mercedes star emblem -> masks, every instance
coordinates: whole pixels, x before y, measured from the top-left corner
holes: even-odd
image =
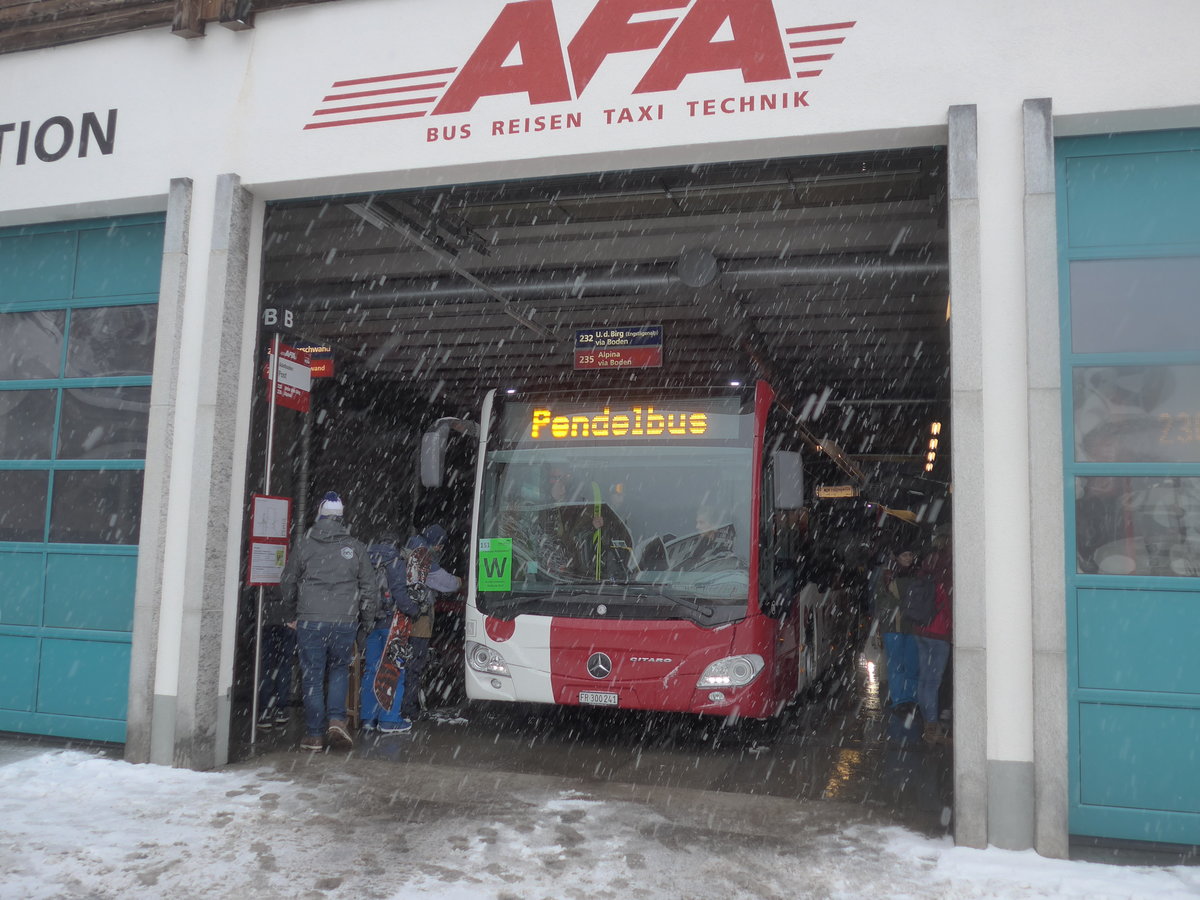
[[[596,652],[590,656],[587,662],[587,671],[593,678],[600,679],[607,677],[612,672],[612,662],[609,656],[602,652]]]

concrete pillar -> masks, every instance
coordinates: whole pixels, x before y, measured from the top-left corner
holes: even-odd
[[[1019,107],[999,100],[979,115],[979,174],[981,287],[981,323],[985,339],[982,349],[982,408],[987,457],[983,475],[987,538],[984,550],[986,597],[988,728],[988,843],[1007,849],[1028,849],[1034,845],[1033,688],[1033,647],[1028,350],[1026,305],[1025,186],[1025,145]]]
[[[1065,573],[1063,559],[1064,540],[1061,367],[1054,147],[1051,100],[1039,99],[1024,102],[1025,187],[1024,212],[1028,379],[1031,527],[1030,539],[1033,629],[1035,848],[1043,856],[1068,857],[1068,770]]]
[[[983,475],[986,454],[982,409],[982,366],[981,271],[977,112],[975,106],[953,106],[948,114],[948,205],[951,325],[951,418],[954,513],[953,518],[954,576],[954,801],[955,843],[980,849],[988,844],[987,731],[988,726],[986,601],[985,564],[986,512]]]
[[[235,313],[223,334],[223,348],[237,381],[227,389],[235,395],[228,406],[218,410],[222,439],[218,452],[228,466],[225,482],[226,495],[214,499],[226,504],[227,531],[223,537],[226,566],[212,570],[208,589],[224,598],[218,672],[217,698],[222,710],[218,716],[217,761],[222,764],[228,761],[235,659],[237,655],[238,606],[242,585],[242,564],[249,506],[248,485],[262,483],[248,475],[248,451],[251,427],[251,414],[256,390],[266,395],[269,387],[256,366],[260,303],[262,246],[266,209],[265,202],[242,191],[240,215],[245,217],[237,245],[244,292],[239,304],[241,322],[234,327]],[[212,553],[220,552],[222,535],[214,532],[211,536]],[[236,291],[237,283],[231,280],[230,291]],[[248,703],[243,714],[251,715]]]
[[[235,175],[221,175],[217,180],[200,341],[203,350],[196,408],[196,443],[191,463],[191,518],[186,556],[179,658],[178,700],[173,764],[202,770],[225,762],[228,748],[219,741],[219,732],[227,735],[229,709],[228,698],[220,693],[223,636],[227,609],[225,586],[230,559],[227,542],[231,529],[240,534],[242,519],[231,516],[230,499],[233,494],[234,451],[237,445],[235,422],[241,385],[241,353],[245,314],[251,197]]]
[[[152,757],[151,744],[152,724],[156,718],[174,719],[174,697],[157,697],[155,689],[167,515],[167,487],[170,482],[178,383],[177,361],[181,347],[183,310],[188,272],[189,234],[193,187],[191,179],[173,179],[169,189],[164,232],[164,247],[157,314],[156,343],[148,427],[138,563],[133,620],[125,756],[131,762],[149,762]]]
[[[250,264],[252,198],[235,175],[222,175],[206,183],[173,182],[169,206],[147,465],[145,526],[141,540],[135,618],[127,758],[204,770],[225,763],[228,755],[229,699],[244,500],[245,454],[256,306],[248,301]]]

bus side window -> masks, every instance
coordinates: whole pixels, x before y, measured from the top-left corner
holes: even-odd
[[[795,560],[790,557],[784,518],[788,511],[774,509],[774,463],[768,460],[763,472],[760,517],[760,605],[765,614],[774,618],[781,618],[788,613],[795,591]]]
[[[764,454],[766,461],[760,479],[760,506],[758,527],[759,537],[759,565],[758,578],[760,607],[767,616],[778,617],[778,601],[775,589],[776,543],[773,522],[773,511],[770,499],[773,495],[773,467],[769,454]]]

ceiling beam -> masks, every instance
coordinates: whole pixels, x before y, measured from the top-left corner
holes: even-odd
[[[410,224],[406,222],[386,206],[367,203],[347,204],[349,209],[365,221],[383,230],[390,230],[400,237],[419,246],[458,276],[497,301],[502,311],[512,319],[535,333],[557,341],[560,337],[552,330],[528,318],[503,294],[487,284],[465,268],[447,251],[421,234]]]

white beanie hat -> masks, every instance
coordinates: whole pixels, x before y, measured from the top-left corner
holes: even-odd
[[[318,510],[318,518],[329,517],[341,518],[344,514],[344,506],[342,501],[337,493],[331,491],[326,494],[321,503]]]

